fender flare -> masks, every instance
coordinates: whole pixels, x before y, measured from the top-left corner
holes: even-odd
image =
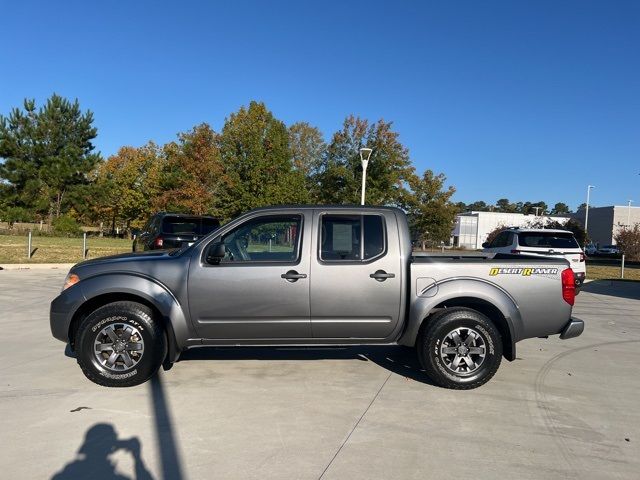
[[[72,314],[72,318],[76,317],[77,313],[92,305],[99,305],[104,298],[105,303],[118,300],[116,296],[120,295],[125,299],[134,301],[138,299],[154,308],[162,316],[161,321],[167,334],[168,348],[165,365],[175,362],[189,340],[197,336],[190,321],[188,314],[178,300],[165,285],[150,277],[134,272],[107,272],[84,279],[78,284],[85,300]]]
[[[408,319],[407,326],[398,343],[411,346],[415,345],[422,324],[435,311],[445,305],[452,305],[476,302],[490,306],[499,311],[503,319],[510,338],[502,340],[510,343],[511,351],[507,358],[512,361],[515,357],[515,343],[522,339],[523,323],[518,306],[513,298],[502,288],[491,282],[476,278],[466,277],[457,277],[435,283],[428,291],[422,292],[421,296],[413,297],[413,301]]]

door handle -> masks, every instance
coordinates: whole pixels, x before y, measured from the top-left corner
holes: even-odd
[[[295,282],[299,279],[302,279],[307,277],[307,275],[302,273],[298,273],[298,272],[294,270],[291,270],[281,275],[281,279],[282,278],[290,282]]]
[[[395,278],[395,274],[391,273],[388,273],[383,270],[378,270],[374,273],[370,274],[370,278],[372,278],[379,282],[383,282],[384,281],[388,278]]]

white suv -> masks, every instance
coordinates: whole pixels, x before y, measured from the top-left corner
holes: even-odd
[[[483,243],[483,251],[485,252],[548,256],[554,257],[563,256],[568,260],[574,273],[576,286],[581,286],[585,279],[586,271],[585,255],[571,231],[548,229],[530,229],[508,228],[499,233],[490,243]]]

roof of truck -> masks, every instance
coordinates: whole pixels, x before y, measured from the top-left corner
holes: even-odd
[[[257,211],[281,209],[316,209],[329,210],[327,209],[336,210],[352,210],[356,209],[369,210],[384,210],[397,211],[403,213],[405,212],[401,209],[394,206],[383,206],[346,204],[338,205],[316,204],[303,204],[299,205],[291,204],[285,205],[277,205],[261,207],[250,210],[252,212]]]

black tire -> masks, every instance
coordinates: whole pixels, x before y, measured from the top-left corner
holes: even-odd
[[[86,317],[79,326],[75,341],[78,363],[87,378],[97,384],[110,387],[125,387],[139,385],[153,376],[159,368],[166,353],[166,340],[162,328],[153,318],[153,311],[147,306],[132,301],[118,301],[100,307]],[[116,345],[115,341],[104,332],[105,330],[116,335],[118,341],[122,343],[118,347],[133,347],[138,343],[138,348],[119,353],[113,348],[106,348],[105,352],[93,353],[102,347],[102,338],[106,345]],[[115,354],[117,361],[108,367],[111,354]],[[128,367],[123,354],[127,354],[128,363],[136,362]],[[141,343],[142,353],[137,352]],[[128,340],[122,340],[127,336]]]
[[[471,389],[479,387],[491,379],[499,368],[502,356],[502,340],[499,332],[492,322],[483,314],[470,308],[455,307],[443,310],[425,321],[417,341],[417,351],[420,362],[430,379],[439,386],[452,389]],[[478,353],[484,351],[484,356]],[[450,351],[445,353],[444,348]]]

